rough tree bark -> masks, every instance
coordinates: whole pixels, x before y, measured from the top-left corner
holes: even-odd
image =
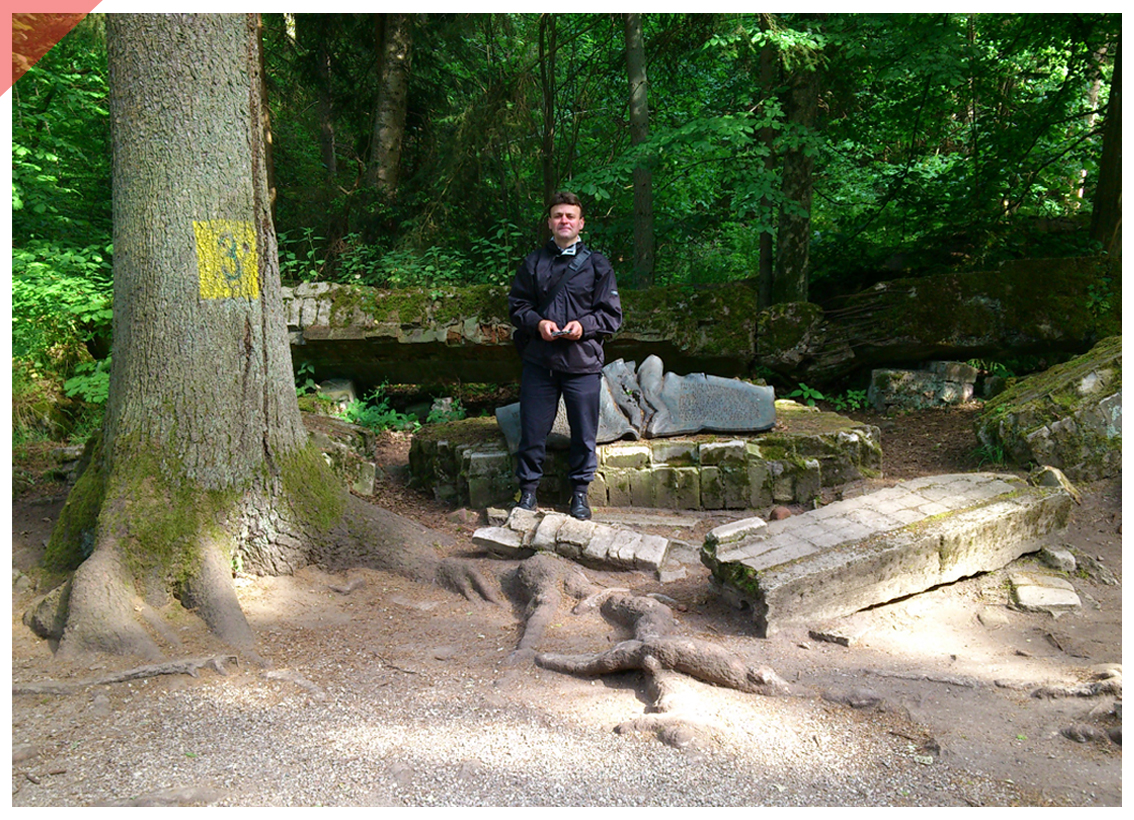
[[[114,364],[102,438],[65,505],[44,557],[49,569],[76,570],[62,601],[61,655],[93,650],[157,657],[170,635],[157,611],[175,598],[195,611],[224,642],[253,654],[255,641],[231,584],[234,560],[255,573],[286,573],[312,561],[369,565],[470,590],[464,567],[440,561],[429,530],[348,496],[307,438],[297,405],[280,289],[278,261],[266,187],[256,15],[122,15],[108,16],[114,215]]]
[[[404,140],[412,44],[412,14],[386,14],[380,28],[381,34],[378,39],[381,63],[380,87],[375,116],[371,165],[368,174],[368,182],[377,188],[380,195],[387,200],[392,200],[397,193],[402,146]]]
[[[807,301],[810,240],[810,215],[812,195],[814,158],[810,146],[802,143],[807,130],[814,126],[818,107],[818,72],[808,65],[800,65],[788,75],[785,110],[788,125],[800,134],[801,143],[784,154],[782,161],[783,197],[794,206],[783,208],[780,213],[775,270],[771,295],[773,304]]]
[[[633,202],[634,266],[633,285],[638,288],[651,287],[654,280],[655,250],[654,221],[652,199],[652,173],[644,163],[633,170]],[[632,145],[640,145],[648,139],[649,122],[648,89],[641,15],[636,13],[626,13],[624,17],[627,68],[629,85],[629,114]]]
[[[1121,40],[1116,49],[1114,69],[1104,128],[1102,154],[1099,165],[1099,178],[1094,199],[1091,229],[1091,237],[1098,241],[1108,254],[1115,256],[1121,254]]]
[[[555,101],[557,92],[555,72],[555,66],[558,48],[557,39],[557,20],[555,15],[551,13],[540,14],[539,25],[539,69],[542,100],[543,127],[540,157],[543,183],[544,203],[549,203],[556,190],[558,179],[555,169],[554,150],[556,132],[555,123]],[[543,230],[545,238],[550,236],[545,226]]]

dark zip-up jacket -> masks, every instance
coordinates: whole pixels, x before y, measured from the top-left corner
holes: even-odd
[[[604,365],[602,341],[620,328],[622,320],[622,310],[613,268],[605,256],[593,250],[541,316],[537,309],[577,256],[561,255],[555,241],[549,241],[547,245],[529,254],[519,266],[509,296],[509,314],[513,326],[525,331],[529,340],[521,352],[522,360],[553,370],[570,373],[599,373]],[[562,330],[569,321],[578,321],[584,330],[580,341],[554,340],[546,343],[539,335],[538,324],[541,319],[550,319]],[[581,241],[576,248],[576,255],[583,250]]]

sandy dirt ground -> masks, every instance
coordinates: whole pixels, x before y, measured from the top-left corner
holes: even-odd
[[[647,733],[618,734],[614,728],[649,709],[639,672],[592,680],[567,676],[509,659],[521,633],[521,608],[468,601],[444,590],[367,569],[331,575],[313,566],[287,578],[238,577],[238,590],[266,667],[238,658],[216,669],[92,685],[85,682],[143,665],[138,659],[101,658],[65,665],[20,620],[39,591],[30,577],[64,499],[62,486],[29,492],[13,501],[12,675],[15,688],[62,682],[67,692],[12,695],[13,805],[383,805],[914,805],[1121,806],[1121,479],[1086,485],[1069,527],[1051,540],[1086,559],[1070,578],[1082,600],[1082,610],[1056,618],[1010,608],[1005,568],[852,615],[839,625],[850,646],[816,639],[803,628],[757,638],[748,613],[728,607],[712,590],[707,570],[691,565],[687,578],[663,585],[647,574],[581,570],[596,585],[664,596],[684,633],[772,667],[791,686],[791,695],[765,698],[690,681],[685,700],[699,730],[679,749]],[[971,408],[866,418],[883,430],[884,477],[846,491],[860,492],[919,475],[996,468],[977,461]],[[507,567],[475,551],[471,539],[479,511],[453,511],[406,486],[407,437],[388,434],[377,451],[384,475],[374,502],[453,536],[455,554],[467,556],[491,574]],[[566,600],[539,648],[551,652],[598,652],[625,636],[597,615],[576,615]],[[224,656],[191,614],[169,610],[184,644],[170,659]],[[737,516],[703,514],[677,525],[669,518],[650,530],[697,545],[710,528]],[[1110,681],[1103,694],[1081,694],[1100,680]],[[1011,567],[1037,564],[1029,555]]]

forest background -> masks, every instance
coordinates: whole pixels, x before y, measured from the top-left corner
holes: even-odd
[[[588,203],[586,241],[613,259],[624,289],[751,280],[765,305],[781,301],[825,301],[893,277],[989,268],[1006,259],[1120,253],[1120,118],[1105,115],[1119,98],[1121,14],[500,14],[263,14],[262,49],[271,138],[269,177],[284,284],[328,280],[386,288],[508,283],[522,255],[544,239],[543,202],[558,188],[575,189]],[[12,87],[12,249],[13,445],[17,451],[48,439],[84,439],[100,425],[110,369],[111,269],[110,133],[104,15],[90,14]],[[1104,283],[1083,296],[1104,308],[1109,295]]]

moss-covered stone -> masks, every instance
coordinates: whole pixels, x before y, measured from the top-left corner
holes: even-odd
[[[783,400],[776,405],[782,420],[773,431],[745,436],[705,434],[599,445],[599,465],[591,490],[592,502],[599,506],[656,506],[668,508],[736,509],[769,507],[775,502],[808,503],[825,487],[834,487],[879,472],[881,455],[878,428]],[[478,507],[513,499],[516,489],[513,466],[497,424],[481,419],[456,422],[421,431],[411,446],[410,470],[416,485],[431,488],[438,498],[469,504],[475,495]],[[567,468],[565,451],[549,450],[539,496],[546,502],[565,501]],[[474,454],[478,467],[471,467]]]
[[[974,425],[981,444],[1020,466],[1039,465],[1058,467],[1073,481],[1089,481],[1116,475],[1121,471],[1121,335],[1100,341],[1089,353],[1041,373],[1019,380],[987,403]]]

